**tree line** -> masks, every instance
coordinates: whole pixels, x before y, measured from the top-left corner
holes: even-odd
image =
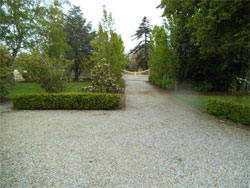
[[[5,70],[9,70],[17,67],[27,78],[39,83],[48,92],[61,92],[65,90],[66,84],[70,79],[71,72],[74,73],[74,80],[78,80],[81,73],[85,71],[89,73],[94,66],[105,59],[105,63],[108,63],[113,75],[115,76],[114,80],[119,80],[121,77],[121,73],[126,63],[122,38],[115,31],[112,27],[114,23],[112,15],[107,13],[105,7],[103,7],[103,19],[99,25],[98,32],[93,29],[91,23],[84,18],[82,13],[80,7],[72,5],[66,0],[46,0],[42,1],[38,0],[2,0],[0,3],[0,33],[1,57],[8,57],[8,63],[11,57],[12,64],[3,62],[6,60],[1,60],[1,67],[8,66],[12,67]],[[71,7],[67,13],[64,12],[65,7]],[[11,54],[6,55],[7,51]]]
[[[250,67],[249,60],[249,5],[249,1],[232,1],[210,0],[194,0],[184,1],[162,0],[159,6],[163,11],[162,16],[166,18],[165,23],[161,26],[155,26],[152,30],[148,47],[148,65],[151,69],[151,73],[150,80],[157,85],[168,88],[176,88],[176,87],[192,89],[203,91],[214,91],[212,90],[222,91],[243,90],[249,88]],[[133,50],[136,50],[141,46],[139,45]],[[151,30],[149,26],[147,30]]]

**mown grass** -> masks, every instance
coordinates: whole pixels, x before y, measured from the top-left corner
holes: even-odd
[[[38,85],[39,84],[33,83],[15,83],[15,85],[11,86],[9,86],[8,90],[9,94],[8,94],[7,98],[11,98],[18,94],[31,93],[45,93],[45,90]],[[91,84],[91,82],[72,82],[68,84],[68,88],[67,88],[66,92],[81,92],[81,88],[84,86],[90,86]]]
[[[248,96],[239,97],[231,96],[219,96],[201,95],[183,94],[174,94],[173,97],[183,102],[200,111],[206,113],[206,103],[207,99],[212,97],[213,98],[217,98],[229,101],[232,101],[238,103],[244,104],[248,104],[249,106],[250,97]]]

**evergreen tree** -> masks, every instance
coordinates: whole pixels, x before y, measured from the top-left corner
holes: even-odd
[[[141,40],[138,44],[130,53],[132,53],[136,54],[136,59],[138,66],[142,68],[143,69],[147,69],[148,67],[148,54],[149,42],[149,38],[151,34],[152,31],[151,26],[147,17],[144,17],[141,24],[140,24],[138,29],[135,34],[135,35],[131,36],[134,37],[134,40]]]
[[[86,64],[89,57],[91,53],[92,49],[90,45],[90,41],[94,38],[96,34],[95,33],[92,29],[91,23],[87,23],[85,17],[84,19],[83,14],[81,11],[80,7],[76,6],[73,6],[66,17],[65,27],[65,31],[67,34],[67,42],[69,46],[70,46],[72,50],[68,53],[67,57],[72,60],[74,61],[73,69],[74,73],[74,79],[78,81],[78,78],[81,73],[81,64],[84,63]]]

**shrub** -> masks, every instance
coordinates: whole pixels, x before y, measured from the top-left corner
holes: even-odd
[[[159,87],[170,89],[174,89],[176,85],[176,80],[174,79],[168,78],[162,79],[158,79],[152,76],[149,77],[149,81],[150,81],[154,84]]]
[[[226,101],[221,99],[209,98],[206,104],[206,109],[209,114],[216,115],[216,116],[226,118],[236,122],[240,122],[240,123],[249,125],[250,123],[250,114],[249,105],[237,103],[230,101]]]
[[[205,91],[203,92],[209,91],[213,89],[213,85],[210,83],[206,81],[199,83],[195,88],[195,90],[200,91]]]
[[[7,87],[10,81],[11,77],[11,73],[12,69],[11,70],[12,64],[12,58],[8,51],[5,47],[0,45],[0,98],[3,98],[8,94]]]
[[[69,72],[71,65],[72,67],[72,62],[64,59],[62,57],[58,58],[52,58],[48,56],[37,51],[33,51],[32,55],[24,54],[20,54],[16,61],[16,62],[19,66],[23,73],[25,69],[26,70],[28,75],[30,76],[32,80],[36,82],[49,93],[56,93],[65,91],[67,86],[67,81],[68,83],[70,75]]]
[[[105,60],[102,60],[95,65],[92,70],[92,86],[85,87],[84,86],[83,91],[91,92],[110,93],[116,93],[120,91],[119,80],[115,75],[111,73],[109,64],[105,63]]]
[[[119,94],[96,93],[44,93],[42,94],[24,94],[16,95],[13,99],[13,107],[17,109],[75,109],[96,110],[104,110],[115,109],[120,107],[120,103],[121,95]]]

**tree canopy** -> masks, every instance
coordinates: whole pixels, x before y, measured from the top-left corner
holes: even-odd
[[[168,26],[170,33],[170,40],[178,57],[180,67],[178,75],[178,80],[181,84],[190,85],[196,89],[217,90],[229,90],[231,86],[237,77],[244,78],[249,77],[249,57],[248,53],[249,49],[249,16],[248,12],[249,2],[245,1],[231,1],[209,0],[171,1],[173,0],[162,0],[160,6],[164,11],[162,15],[168,19]]]

